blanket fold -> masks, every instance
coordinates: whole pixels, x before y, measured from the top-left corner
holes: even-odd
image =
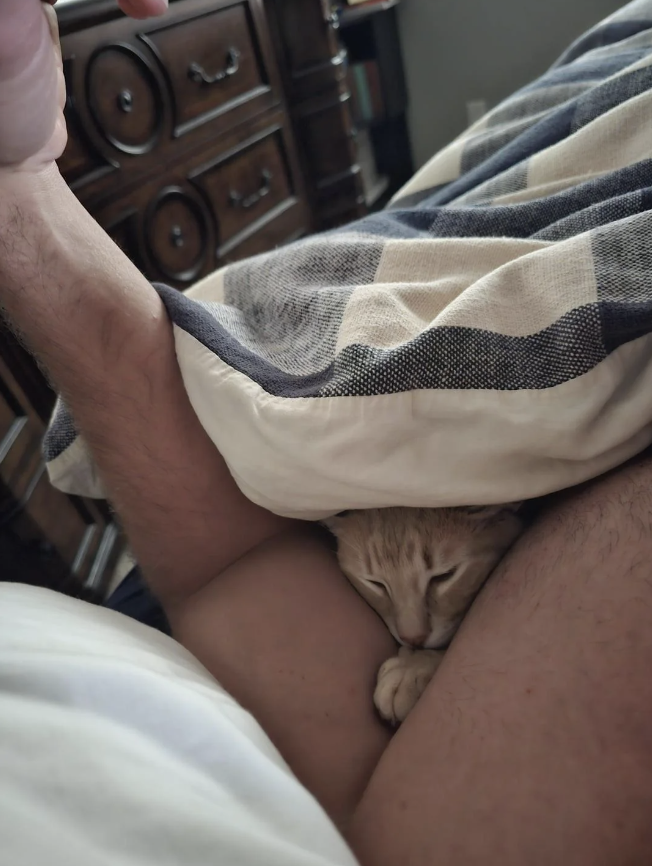
[[[652,0],[636,0],[587,33],[542,77],[494,109],[426,165],[384,211],[347,226],[225,268],[183,294],[157,285],[174,327],[177,356],[192,406],[246,496],[278,513],[308,519],[322,518],[346,508],[487,504],[534,497],[584,481],[620,464],[652,442]],[[62,490],[100,496],[103,487],[66,408],[59,403],[44,443],[51,480]]]

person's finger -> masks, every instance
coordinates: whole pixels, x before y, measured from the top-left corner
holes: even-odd
[[[167,10],[168,6],[168,0],[117,0],[119,6],[129,16],[135,18],[145,18],[164,14]],[[44,0],[47,4],[54,5],[58,0]]]
[[[63,70],[62,54],[59,33],[59,28],[57,15],[53,7],[53,3],[57,0],[52,0],[52,5],[44,5],[43,10],[49,26],[52,40],[56,54],[58,83],[58,104],[60,108],[64,107],[66,99],[66,85]]]
[[[42,27],[43,23],[41,5],[37,0],[0,0],[0,80],[5,80],[15,74],[17,68],[23,68],[25,64],[25,54],[29,58],[38,51],[42,34]]]
[[[132,18],[146,18],[161,15],[167,11],[168,5],[168,0],[118,0],[118,4],[123,11]]]
[[[56,0],[45,0],[45,3],[49,4],[44,6],[43,10],[50,29],[53,44],[60,59],[61,56],[61,50],[59,32],[58,18],[56,12],[53,7]]]

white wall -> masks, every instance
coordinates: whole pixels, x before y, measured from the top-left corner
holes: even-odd
[[[466,127],[466,101],[484,99],[490,107],[544,71],[578,35],[624,4],[615,0],[403,0],[398,8],[399,25],[410,99],[409,119],[415,166],[419,166]]]

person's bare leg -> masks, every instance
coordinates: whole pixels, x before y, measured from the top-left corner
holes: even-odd
[[[509,555],[475,605],[428,690],[384,754],[354,819],[351,840],[364,866],[562,866],[647,866],[652,860],[652,468],[649,461],[618,471],[552,509]]]
[[[395,644],[383,623],[343,577],[335,557],[316,530],[306,529],[302,534],[294,531],[267,541],[224,572],[190,600],[171,623],[176,637],[206,665],[230,693],[254,714],[300,780],[311,790],[341,828],[347,823],[391,734],[375,715],[372,698],[377,668],[395,652]]]

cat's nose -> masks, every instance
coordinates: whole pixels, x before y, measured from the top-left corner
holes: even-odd
[[[422,647],[429,635],[429,632],[422,632],[413,634],[409,633],[403,633],[399,632],[399,637],[401,642],[409,646],[418,647]]]

